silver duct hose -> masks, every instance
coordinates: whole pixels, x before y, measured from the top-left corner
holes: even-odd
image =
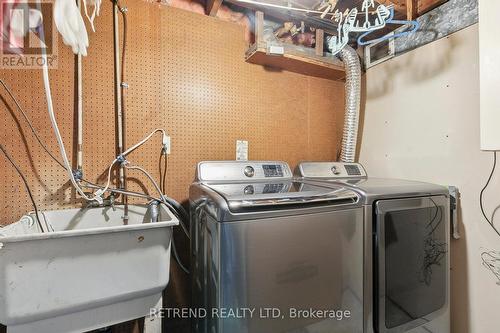
[[[351,47],[346,45],[340,53],[340,57],[344,63],[346,73],[345,94],[345,115],[341,154],[341,161],[350,163],[355,162],[356,154],[356,148],[358,131],[361,93],[361,66],[357,52]]]

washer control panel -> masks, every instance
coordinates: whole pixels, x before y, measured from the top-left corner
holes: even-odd
[[[361,164],[357,163],[331,162],[304,162],[299,165],[298,170],[298,177],[315,178],[366,178],[367,174],[365,170]]]
[[[197,175],[197,180],[202,181],[229,181],[258,180],[287,179],[292,179],[293,175],[290,168],[287,163],[283,162],[269,161],[215,161],[213,162],[201,162],[198,164]]]

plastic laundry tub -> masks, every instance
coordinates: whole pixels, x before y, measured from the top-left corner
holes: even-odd
[[[42,212],[42,228],[49,230],[42,233],[32,217],[27,215],[18,222],[0,229],[0,323],[7,326],[8,333],[57,333],[82,332],[145,316],[157,305],[169,280],[170,247],[173,227],[179,222],[172,213],[165,208],[161,209],[159,222],[152,223],[146,206],[129,206],[129,218],[127,226],[123,222],[124,206],[116,207],[78,209]]]

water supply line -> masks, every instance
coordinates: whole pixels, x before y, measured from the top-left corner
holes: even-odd
[[[358,132],[361,94],[361,65],[357,51],[348,45],[346,45],[340,53],[340,57],[344,63],[346,73],[345,94],[345,116],[340,161],[350,163],[355,162],[356,156],[356,149]]]

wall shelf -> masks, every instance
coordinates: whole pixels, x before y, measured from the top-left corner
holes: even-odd
[[[310,76],[318,77],[333,80],[343,80],[345,77],[345,70],[343,62],[336,57],[324,52],[323,47],[324,32],[320,29],[316,30],[316,41],[317,46],[315,49],[297,45],[275,41],[265,41],[263,36],[264,22],[264,16],[262,12],[256,12],[255,35],[255,43],[249,47],[246,53],[246,61],[250,63],[264,66],[298,73]]]
[[[280,44],[284,51],[282,55],[268,54],[269,47],[274,47],[264,42],[252,45],[248,50],[246,54],[246,62],[276,68],[311,76],[334,80],[343,80],[345,77],[345,71],[343,63],[337,58],[332,56],[319,56],[315,54],[314,49],[309,50],[303,47],[285,44]]]

